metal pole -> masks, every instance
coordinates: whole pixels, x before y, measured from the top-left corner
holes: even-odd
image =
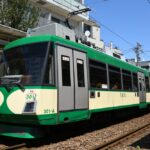
[[[141,61],[140,53],[143,52],[142,47],[142,45],[141,44],[137,42],[137,46],[133,49],[136,55],[137,62],[136,65],[139,66],[139,62]]]

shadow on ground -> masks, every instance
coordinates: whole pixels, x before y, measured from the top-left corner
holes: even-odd
[[[131,146],[136,147],[140,147],[142,149],[150,149],[150,134],[144,137],[138,141],[132,144]]]

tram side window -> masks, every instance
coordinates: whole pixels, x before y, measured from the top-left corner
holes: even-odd
[[[70,58],[67,56],[63,56],[61,57],[62,67],[62,85],[65,86],[71,86],[70,71]]]
[[[84,61],[82,60],[77,59],[77,73],[78,83],[78,87],[85,87],[84,74]]]
[[[0,76],[1,78],[4,74],[4,64],[2,58],[2,54],[0,52]]]
[[[145,77],[145,79],[146,91],[149,92],[150,90],[149,81],[149,77]]]
[[[93,88],[106,89],[108,88],[107,81],[107,77],[106,64],[103,64],[103,63],[92,60],[89,61],[90,67],[90,87]]]
[[[138,82],[137,73],[133,73],[133,91],[137,92],[138,90]]]
[[[121,75],[120,68],[115,67],[111,66],[109,66],[109,77],[110,89],[115,90],[121,90]]]
[[[132,90],[132,79],[131,72],[124,70],[122,70],[123,82],[123,90],[133,91]]]

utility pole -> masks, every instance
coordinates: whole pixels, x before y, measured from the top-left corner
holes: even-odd
[[[133,49],[136,55],[137,62],[136,65],[138,66],[140,61],[141,61],[140,53],[142,53],[143,52],[142,47],[142,45],[141,44],[137,42],[137,46]]]

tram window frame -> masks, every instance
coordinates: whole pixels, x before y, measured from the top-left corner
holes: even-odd
[[[23,61],[28,63],[28,64],[25,68],[26,68],[25,72],[26,74],[25,75],[22,73],[21,73],[23,76],[21,81],[23,85],[29,86],[32,85],[37,86],[41,85],[39,86],[45,85],[44,80],[45,75],[45,71],[46,63],[45,63],[47,59],[46,59],[49,49],[50,43],[52,42],[46,41],[41,41],[43,42],[32,43],[28,43],[24,45],[17,46],[13,48],[12,47],[10,51],[7,52],[13,52],[17,53],[17,49],[19,53],[20,52],[21,52],[25,55],[19,55],[22,56],[21,58],[17,59],[18,61],[19,59],[23,60]],[[40,45],[42,45],[41,48],[42,47],[39,51],[39,52],[43,52],[45,48],[45,56],[43,57],[44,61],[43,59],[43,64],[41,70],[41,74],[37,73],[35,74],[39,76],[37,77],[41,77],[40,78],[37,83],[33,83],[34,77],[32,81],[32,78],[33,74],[28,74],[26,73],[31,73],[30,72],[30,67],[27,69],[28,66],[30,66],[32,65],[29,65],[29,63],[30,62],[25,60],[30,58],[24,56],[26,56],[27,55],[32,56],[32,54],[29,55],[28,52],[28,51],[32,51],[30,50],[36,51],[34,52],[38,53],[36,49],[40,47]],[[6,59],[6,55],[7,51],[4,53],[5,57],[5,61],[7,62],[3,62],[8,64],[8,60],[10,59]],[[42,44],[43,44],[45,43],[47,44],[46,47],[45,47]],[[4,74],[10,74],[6,71],[5,71],[6,73]],[[17,65],[19,65],[22,63],[17,63]],[[14,75],[18,75],[17,72],[16,74],[12,74]],[[30,49],[32,50],[29,49],[31,46],[32,48]],[[32,70],[33,70],[33,66],[31,69]],[[19,54],[17,54],[18,57]],[[30,59],[33,60],[33,59],[34,58]],[[5,66],[8,67],[8,65]],[[35,64],[38,62],[34,63]],[[15,68],[16,70],[16,65]],[[33,48],[32,46],[34,46]],[[40,54],[39,56],[41,56]],[[36,60],[35,58],[34,60]],[[37,45],[37,48],[36,47]],[[24,51],[25,50],[27,51]],[[16,57],[16,54],[15,55]]]
[[[44,84],[42,85],[46,85],[55,86],[55,56],[53,43],[49,43],[48,50],[46,57],[45,64],[45,73],[44,78],[42,83]]]
[[[122,70],[122,77],[123,83],[122,81],[123,85],[123,90],[128,91],[132,91],[133,87],[132,82],[132,76],[131,72],[126,70]]]
[[[108,65],[109,79],[109,86],[110,90],[122,90],[121,73],[121,69],[119,67],[111,66],[113,65]],[[120,75],[120,79],[119,77]]]
[[[107,71],[107,67],[105,63],[98,61],[90,59],[89,62],[89,67],[90,83],[90,88],[102,89],[103,90],[108,90],[108,84]]]
[[[85,64],[84,60],[80,59],[76,59],[77,71],[77,77],[78,87],[85,87],[85,79],[84,66],[84,62]]]
[[[150,92],[150,80],[149,82],[150,78],[147,76],[146,75],[145,80],[146,92]],[[148,83],[148,84],[147,85],[147,83]]]
[[[62,75],[62,86],[71,86],[71,79],[70,64],[70,57],[69,56],[61,55],[61,63],[62,73],[61,71]],[[66,59],[67,57],[69,60],[69,61]],[[69,64],[65,63],[68,62],[69,62]],[[63,66],[66,65],[67,65],[67,67]],[[64,58],[67,60],[62,59]],[[67,69],[68,70],[65,69],[66,67]]]
[[[4,76],[5,68],[4,60],[3,55],[4,54],[0,53],[0,77],[3,77]]]
[[[139,90],[138,76],[137,73],[132,73],[133,85],[133,90],[134,92],[138,92]]]

